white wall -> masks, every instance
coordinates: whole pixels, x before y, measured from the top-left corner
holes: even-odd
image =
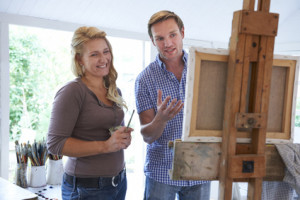
[[[4,22],[0,22],[0,78],[0,176],[8,179],[8,168],[9,164],[8,160],[9,152],[9,115],[9,55],[8,32],[8,24]]]

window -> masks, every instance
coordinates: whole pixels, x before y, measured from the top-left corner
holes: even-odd
[[[134,89],[134,83],[137,76],[142,70],[150,61],[150,42],[146,42],[138,40],[120,38],[112,37],[108,37],[108,38],[112,45],[114,56],[114,65],[118,73],[118,77],[117,84],[120,89],[125,100],[128,106],[128,110],[125,114],[125,125],[128,121],[132,112],[135,108]],[[138,115],[135,111],[131,124],[135,130],[132,134],[132,141],[131,145],[125,152],[126,165],[128,186],[127,190],[126,199],[142,199],[144,191],[144,175],[143,171],[145,150],[145,144],[141,135],[139,131],[140,130],[139,123]]]
[[[66,82],[74,77],[70,70],[70,49],[69,49],[72,33],[61,31],[54,31],[46,29],[9,25],[10,65],[10,143],[9,147],[10,151],[9,180],[14,181],[14,170],[16,161],[15,148],[15,140],[19,140],[19,142],[28,142],[32,143],[35,139],[39,141],[46,139],[51,111],[51,107],[56,91]]]

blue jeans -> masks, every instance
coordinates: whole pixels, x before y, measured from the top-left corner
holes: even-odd
[[[65,200],[117,200],[125,200],[125,198],[127,187],[127,179],[125,174],[125,178],[115,187],[111,185],[109,186],[101,186],[101,185],[97,188],[91,188],[79,187],[75,184],[69,184],[64,177],[61,188],[62,192],[62,199]]]
[[[144,200],[175,200],[176,195],[179,200],[209,200],[210,198],[210,183],[211,182],[193,186],[177,186],[169,185],[158,182],[153,179],[146,177],[146,184],[144,196]]]

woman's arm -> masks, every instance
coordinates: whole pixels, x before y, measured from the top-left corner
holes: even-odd
[[[133,129],[124,127],[121,127],[111,135],[111,136],[108,140],[104,141],[87,141],[81,140],[71,137],[69,137],[66,141],[62,150],[62,154],[67,156],[74,157],[79,157],[90,156],[104,153],[108,153],[115,152],[120,150],[125,149],[130,145],[131,141],[131,133]]]

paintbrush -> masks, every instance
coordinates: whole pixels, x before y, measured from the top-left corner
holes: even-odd
[[[135,111],[134,109],[131,115],[130,119],[126,127],[125,131],[126,133],[128,128],[129,128],[133,115]]]

